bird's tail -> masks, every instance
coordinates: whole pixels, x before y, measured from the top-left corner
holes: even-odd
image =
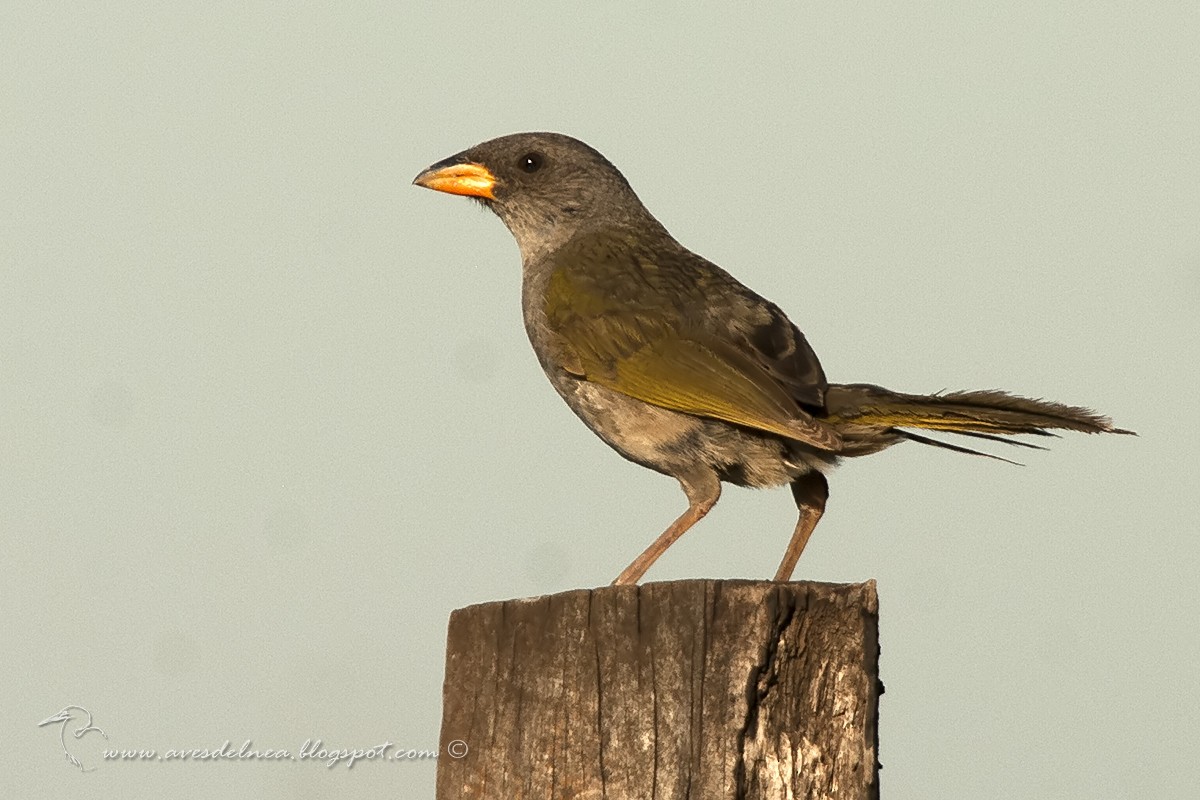
[[[867,454],[904,439],[964,452],[996,458],[990,454],[929,438],[905,429],[911,428],[952,433],[1038,449],[1046,449],[1010,436],[1017,435],[1054,436],[1051,430],[1058,429],[1086,432],[1130,434],[1134,432],[1115,427],[1109,418],[1088,409],[1054,402],[1026,398],[995,390],[955,392],[927,395],[909,395],[866,384],[830,385],[826,395],[827,416],[823,418],[842,434],[847,444],[847,455]]]

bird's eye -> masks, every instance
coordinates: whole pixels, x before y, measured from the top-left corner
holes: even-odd
[[[527,173],[532,173],[536,172],[543,166],[544,160],[543,156],[537,152],[530,152],[520,157],[519,162],[520,168]]]

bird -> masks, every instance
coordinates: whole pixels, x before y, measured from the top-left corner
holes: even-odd
[[[935,431],[1041,449],[1015,435],[1054,436],[1052,430],[1131,434],[1094,410],[991,390],[909,394],[866,383],[830,384],[811,345],[779,307],[745,286],[728,272],[680,244],[646,208],[623,174],[597,150],[570,135],[529,131],[491,139],[430,165],[413,179],[416,186],[476,200],[496,214],[515,238],[522,261],[521,310],[528,339],[551,385],[583,423],[625,459],[678,480],[689,507],[616,577],[614,585],[636,584],[667,549],[716,505],[724,483],[755,488],[790,487],[800,515],[773,580],[788,581],[830,497],[827,474],[844,458],[869,455],[906,441],[1008,461],[999,456],[916,432]]]

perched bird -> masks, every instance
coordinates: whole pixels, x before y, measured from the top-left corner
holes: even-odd
[[[1017,434],[1051,435],[1049,429],[1130,434],[1091,410],[990,390],[912,396],[867,384],[829,384],[814,352],[801,332],[778,307],[753,292],[721,268],[682,246],[646,209],[620,171],[592,147],[563,134],[518,133],[488,141],[432,165],[413,180],[418,186],[478,199],[506,224],[519,246],[523,265],[522,306],[527,335],[551,384],[585,424],[624,458],[679,480],[689,508],[614,580],[615,584],[635,584],[662,553],[716,504],[724,482],[753,487],[790,485],[800,516],[775,579],[788,580],[828,500],[826,473],[842,458],[871,454],[906,440],[978,455],[988,454],[914,433],[910,429],[941,431],[1035,447],[1007,436]]]

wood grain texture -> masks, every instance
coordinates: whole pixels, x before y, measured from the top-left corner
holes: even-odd
[[[543,597],[483,604],[454,611],[450,619],[437,798],[564,798],[878,798],[876,729],[878,694],[877,598],[874,585],[692,580],[567,592]],[[458,759],[445,754],[451,742],[465,742],[467,753]]]

